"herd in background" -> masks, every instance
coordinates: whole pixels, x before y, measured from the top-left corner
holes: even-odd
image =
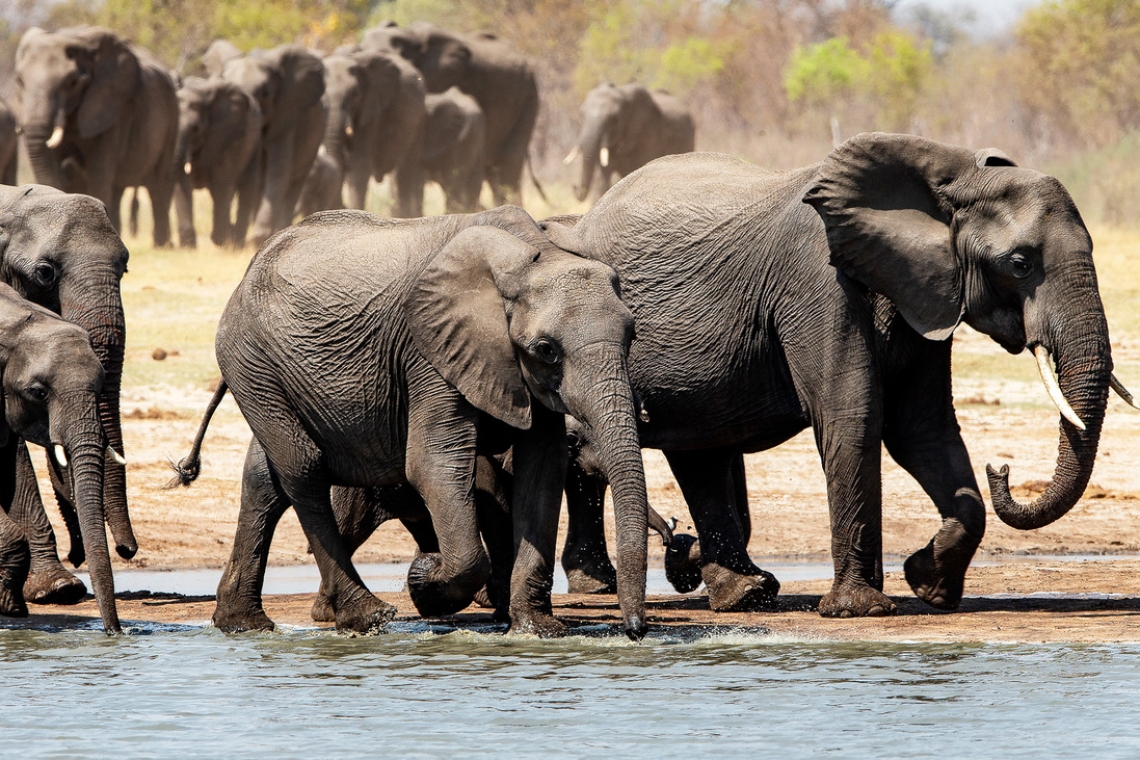
[[[172,201],[177,215],[178,241],[184,247],[196,246],[192,189],[208,189],[214,205],[211,238],[217,245],[259,244],[297,218],[323,209],[365,208],[369,180],[392,179],[394,217],[421,217],[425,181],[440,184],[449,214],[476,211],[485,181],[496,205],[519,203],[539,106],[539,88],[533,68],[513,45],[489,33],[458,34],[418,21],[403,28],[390,23],[365,31],[358,45],[343,45],[327,56],[292,43],[245,54],[228,41],[215,41],[201,58],[206,77],[170,73],[154,56],[106,28],[30,29],[21,40],[16,59],[19,129],[9,109],[0,101],[0,179],[14,185],[16,134],[21,132],[36,182],[102,199],[117,230],[124,190],[145,186],[152,204],[155,246],[172,244],[169,211]],[[605,85],[591,92],[582,107],[583,131],[566,163],[577,162],[575,192],[580,199],[599,197],[613,180],[660,156],[693,150],[695,128],[687,108],[674,97],[636,85]],[[530,175],[537,192],[546,197],[531,168]]]

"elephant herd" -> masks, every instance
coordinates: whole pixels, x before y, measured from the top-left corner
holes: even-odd
[[[511,44],[490,34],[459,35],[424,22],[402,27],[389,24],[366,31],[358,44],[342,46],[327,56],[291,43],[245,54],[226,41],[216,41],[201,58],[206,77],[169,73],[153,56],[105,28],[30,29],[19,43],[16,64],[20,127],[37,183],[95,196],[105,203],[117,230],[124,189],[142,186],[148,191],[154,216],[154,244],[171,244],[169,208],[174,203],[180,245],[195,247],[193,189],[208,189],[213,203],[212,241],[219,245],[259,244],[300,216],[326,209],[364,208],[369,181],[392,178],[395,217],[421,217],[425,181],[436,181],[445,193],[447,213],[475,212],[485,180],[497,205],[518,200],[540,102],[534,69]],[[590,94],[581,143],[582,174],[599,173],[598,190],[654,157],[693,149],[693,121],[677,99],[634,85],[618,89],[608,85]],[[14,185],[16,124],[9,109],[0,102],[0,180]]]

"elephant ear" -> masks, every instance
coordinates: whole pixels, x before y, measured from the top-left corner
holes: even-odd
[[[84,93],[76,116],[80,137],[91,138],[103,133],[124,118],[126,107],[138,85],[140,74],[139,60],[127,43],[108,29],[95,27],[79,30],[75,35],[92,59],[91,80]]]
[[[360,66],[365,85],[360,110],[362,124],[373,124],[380,120],[397,96],[401,82],[401,72],[397,65],[387,55],[376,52],[361,52],[354,56],[356,63]]]
[[[975,160],[978,168],[1002,166],[1011,167],[1018,166],[1005,153],[996,148],[986,148],[974,152]]]
[[[530,394],[523,378],[509,333],[505,303],[516,296],[522,272],[538,257],[538,250],[503,230],[480,225],[460,232],[433,257],[414,283],[404,303],[404,312],[416,347],[448,383],[452,383],[473,406],[518,429],[528,429],[531,423]]]
[[[954,210],[944,190],[967,173],[978,171],[975,154],[960,148],[909,135],[866,133],[853,137],[831,152],[821,165],[803,200],[814,207],[824,221],[832,264],[853,279],[888,297],[915,330],[932,341],[949,338],[964,314],[963,272],[952,242],[951,223]]]
[[[277,74],[281,79],[274,108],[274,112],[277,116],[268,135],[270,138],[278,136],[293,126],[297,117],[306,110],[321,100],[325,92],[324,65],[319,58],[300,46],[288,45],[274,51],[279,53]]]
[[[425,38],[425,50],[420,68],[423,72],[428,91],[442,92],[453,86],[462,88],[466,74],[472,61],[473,54],[471,48],[460,39],[441,29],[432,28],[427,31]]]

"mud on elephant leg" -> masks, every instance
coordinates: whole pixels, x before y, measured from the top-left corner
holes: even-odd
[[[738,487],[734,475],[740,454],[730,451],[687,451],[683,452],[666,452],[666,456],[690,509],[700,538],[701,576],[708,590],[710,609],[720,612],[771,609],[781,586],[775,576],[757,567],[747,555],[746,527],[741,524],[740,511],[748,507],[737,503],[743,484]]]

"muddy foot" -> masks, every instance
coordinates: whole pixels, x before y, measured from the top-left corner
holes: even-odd
[[[762,570],[757,575],[743,575],[709,562],[702,570],[702,577],[708,590],[710,608],[715,612],[739,612],[764,610],[773,608],[780,586],[775,576]]]
[[[558,638],[566,635],[566,626],[549,613],[530,610],[523,614],[512,614],[509,632],[516,634],[525,634],[534,635],[540,638]]]
[[[478,590],[484,587],[490,573],[488,564],[478,583],[466,588],[456,580],[434,580],[442,574],[443,561],[440,553],[421,553],[415,558],[409,568],[407,585],[408,591],[417,610],[424,617],[437,617],[451,615],[463,610],[471,604]]]
[[[693,536],[686,534],[675,534],[666,552],[665,559],[665,566],[666,578],[676,591],[680,593],[688,593],[696,589],[702,582],[700,547],[698,540]]]
[[[45,605],[49,604],[70,605],[78,603],[87,595],[87,589],[82,581],[67,571],[60,564],[55,567],[29,575],[23,586],[23,593],[28,602]]]
[[[360,602],[348,605],[346,609],[336,609],[336,630],[341,631],[347,631],[366,634],[375,634],[383,631],[388,623],[394,618],[397,611],[395,607],[380,600],[371,594],[367,594]]]
[[[249,631],[274,631],[275,625],[262,609],[258,609],[251,612],[227,612],[216,607],[212,620],[215,627],[226,633],[237,633]]]
[[[866,585],[858,586],[833,586],[832,590],[821,599],[818,609],[819,614],[823,617],[840,618],[888,616],[897,614],[897,608],[893,601],[881,592]]]
[[[328,623],[335,622],[335,614],[330,600],[325,594],[319,593],[313,603],[310,614],[313,621],[317,622]]]
[[[911,555],[904,564],[905,577],[917,597],[935,608],[946,610],[957,609],[963,596],[965,575],[980,538],[972,538],[956,520],[946,520],[942,528],[928,545]]]

